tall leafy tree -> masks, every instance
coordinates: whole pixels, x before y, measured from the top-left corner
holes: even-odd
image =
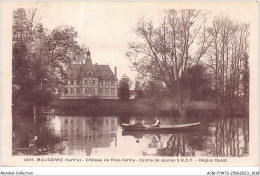
[[[140,20],[135,27],[135,34],[141,39],[137,42],[129,43],[129,50],[126,54],[132,63],[133,67],[142,75],[161,82],[165,87],[171,97],[176,100],[180,115],[185,115],[189,94],[189,90],[186,90],[181,87],[180,79],[187,68],[194,64],[198,64],[205,53],[210,44],[210,40],[207,36],[206,23],[206,14],[204,11],[196,10],[166,10],[158,25],[154,24],[151,20],[141,19]]]
[[[244,93],[247,94],[248,86],[247,76],[248,64],[248,56],[247,54],[249,50],[249,24],[245,23],[241,23],[228,17],[222,15],[220,16],[216,16],[212,22],[212,26],[208,28],[209,36],[212,40],[212,42],[207,52],[208,65],[209,65],[211,73],[211,77],[213,81],[213,87],[216,92],[216,102],[218,106],[220,113],[229,113],[236,112],[242,109],[240,103]]]
[[[143,91],[141,85],[140,81],[136,81],[135,84],[135,89],[134,89],[136,96],[135,98],[138,99],[140,99],[144,97]]]
[[[213,93],[213,91],[211,87],[211,84],[209,75],[208,75],[204,66],[200,64],[197,65],[194,65],[190,67],[185,71],[180,79],[180,83],[182,88],[190,91],[190,100],[206,100],[210,98],[210,100]]]
[[[128,100],[130,97],[130,91],[131,83],[130,79],[126,76],[124,75],[119,82],[118,93],[119,98],[123,100]]]
[[[13,14],[13,59],[13,103],[16,110],[23,106],[27,109],[32,109],[33,105],[39,106],[48,104],[52,98],[52,94],[57,87],[62,83],[62,79],[64,76],[65,68],[74,60],[82,56],[84,49],[79,46],[76,40],[78,36],[77,31],[73,28],[69,26],[60,26],[51,31],[44,28],[42,24],[36,21],[36,9],[26,10],[21,8],[15,10]]]

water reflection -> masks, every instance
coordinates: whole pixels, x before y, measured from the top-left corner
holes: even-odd
[[[249,126],[248,119],[238,118],[239,119],[233,118],[235,119],[223,119],[213,122],[209,123],[207,128],[207,132],[204,136],[205,141],[204,142],[205,149],[204,151],[208,154],[206,155],[225,157],[229,156],[232,157],[238,156],[239,157],[244,156],[248,156],[249,142]]]
[[[121,127],[121,123],[130,123],[141,122],[145,125],[153,123],[154,118],[148,117],[118,117],[114,116],[98,117],[60,116],[48,116],[40,118],[36,126],[35,133],[38,137],[35,147],[39,147],[49,145],[50,147],[49,155],[60,155],[99,156],[109,155],[110,156],[167,156],[203,156],[236,157],[248,156],[249,131],[248,118],[243,118],[217,119],[213,120],[192,118],[159,117],[162,125],[168,125],[201,121],[198,131],[172,132],[167,130],[162,133],[152,132],[135,132],[123,131]],[[12,154],[26,154],[24,155],[36,154],[28,152],[19,151]],[[15,151],[20,150],[17,145]]]
[[[117,134],[116,134],[118,126],[117,117],[98,117],[94,118],[88,117],[65,117],[58,116],[54,117],[48,117],[48,129],[52,134],[60,137],[60,142],[54,145],[54,151],[56,151],[60,154],[69,155],[85,155],[90,156],[93,148],[109,148],[112,143],[116,146],[116,142]]]
[[[149,156],[195,156],[195,150],[202,150],[202,147],[197,135],[193,135],[189,133],[186,134],[180,133],[176,134],[144,134],[142,137],[135,135],[137,139],[137,143],[143,144],[142,156],[143,155],[144,156],[148,155]],[[124,134],[123,132],[123,135],[131,135],[129,134]],[[194,140],[199,140],[197,141]]]

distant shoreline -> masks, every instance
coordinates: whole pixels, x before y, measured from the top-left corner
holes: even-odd
[[[55,114],[60,115],[97,115],[95,116],[102,115],[125,115],[123,114],[132,115],[149,115],[172,116],[180,116],[177,107],[173,103],[168,100],[158,100],[158,101],[150,99],[113,100],[107,100],[103,99],[99,100],[87,99],[56,99],[51,103],[50,107],[55,110]],[[187,107],[187,116],[220,116],[217,111],[215,103],[212,101],[190,101]],[[234,113],[233,116],[246,116],[246,114],[238,113]],[[231,115],[230,113],[226,115]]]

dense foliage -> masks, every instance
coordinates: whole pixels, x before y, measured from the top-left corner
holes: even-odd
[[[129,78],[125,76],[123,76],[119,82],[118,93],[119,99],[126,100],[128,100],[130,97],[130,92],[131,82]]]
[[[56,89],[60,89],[64,75],[64,70],[68,64],[79,57],[83,51],[83,50],[78,44],[76,40],[77,36],[77,32],[72,27],[66,26],[60,26],[51,31],[46,30],[41,23],[37,22],[36,13],[36,9],[31,9],[27,11],[21,8],[14,11],[13,16],[12,50],[13,84],[13,101],[14,111],[18,113],[22,112],[24,113],[28,113],[32,110],[33,106],[40,106],[47,105],[51,100]]]

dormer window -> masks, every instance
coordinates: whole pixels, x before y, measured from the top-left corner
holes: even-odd
[[[71,78],[74,78],[74,74],[71,74]]]

